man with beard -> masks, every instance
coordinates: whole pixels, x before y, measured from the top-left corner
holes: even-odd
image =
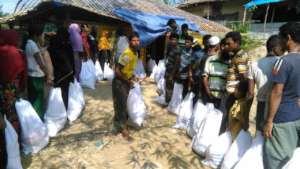
[[[139,35],[135,32],[129,36],[129,46],[121,55],[115,68],[115,77],[112,83],[112,90],[114,107],[115,113],[113,121],[114,126],[113,131],[115,133],[121,133],[123,137],[127,140],[131,140],[128,128],[128,122],[127,99],[129,94],[129,90],[133,87],[134,83],[136,80],[134,76],[134,72],[137,64],[138,58],[138,53],[137,53],[140,42]]]

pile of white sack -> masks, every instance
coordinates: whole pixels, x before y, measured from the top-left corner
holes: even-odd
[[[80,74],[80,82],[82,86],[94,90],[97,81],[107,80],[112,81],[114,77],[114,71],[110,68],[108,63],[105,63],[104,66],[104,71],[102,71],[102,69],[98,60],[94,64],[92,60],[90,59],[86,61],[84,61],[82,62],[82,66]]]
[[[75,80],[74,82],[70,83],[69,87],[68,100],[68,109],[65,107],[62,96],[61,88],[51,88],[50,90],[47,107],[44,117],[44,123],[40,118],[37,113],[32,106],[31,103],[26,100],[22,99],[18,99],[15,104],[16,109],[21,127],[21,143],[25,154],[37,153],[48,145],[50,137],[55,137],[65,126],[68,120],[71,123],[79,117],[85,106],[84,95],[81,85]],[[20,156],[19,147],[17,143],[17,135],[7,120],[6,122],[6,133],[7,146],[9,159],[9,166],[15,166],[13,168],[19,169],[18,165]],[[11,162],[10,161],[11,160],[15,161],[15,163]]]
[[[228,131],[220,135],[219,134],[223,116],[223,114],[220,110],[216,109],[212,103],[207,103],[205,106],[202,101],[198,100],[193,106],[194,94],[189,92],[183,99],[182,97],[183,85],[175,82],[171,100],[167,108],[169,112],[175,114],[177,117],[174,128],[186,130],[187,135],[192,138],[192,146],[193,151],[204,158],[202,162],[203,164],[212,168],[231,169],[263,169],[263,161],[262,148],[264,139],[261,133],[257,132],[256,136],[253,140],[249,132],[242,130],[240,132],[235,140],[233,140],[230,132]],[[166,69],[161,69],[162,63],[155,67],[152,76],[157,83],[157,88],[160,94],[155,101],[162,105],[166,105],[165,100],[166,83],[165,80],[161,74],[164,74],[159,70],[164,70]],[[293,165],[294,161],[292,159],[289,165]],[[248,161],[256,161],[254,163]]]

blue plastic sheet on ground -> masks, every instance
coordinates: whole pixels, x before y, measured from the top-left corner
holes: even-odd
[[[193,31],[197,31],[201,34],[205,34],[205,32],[198,27],[195,23],[188,21],[185,18],[176,16],[170,16],[156,15],[128,9],[120,8],[118,8],[114,10],[114,14],[118,16],[124,21],[130,23],[132,26],[133,30],[139,34],[141,43],[141,47],[145,47],[155,40],[156,38],[160,36],[166,32],[168,28],[167,23],[169,19],[175,19],[178,25],[181,25],[185,23],[189,25],[189,29]]]
[[[285,1],[283,0],[251,0],[251,1],[245,4],[244,7],[247,9],[251,8],[255,6],[267,4],[271,3],[275,3]]]

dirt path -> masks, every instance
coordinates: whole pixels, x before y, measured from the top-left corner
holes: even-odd
[[[155,103],[154,99],[156,96],[156,86],[152,83],[148,81],[143,84],[143,94],[149,112],[147,116],[145,127],[140,130],[136,130],[132,132],[133,136],[135,140],[130,143],[123,140],[121,136],[113,136],[110,134],[113,112],[111,92],[111,86],[109,82],[103,82],[97,85],[97,89],[93,91],[91,90],[85,90],[86,107],[81,117],[70,126],[68,125],[56,138],[52,139],[48,147],[43,150],[38,154],[31,156],[23,156],[24,168],[33,169],[201,169],[205,168],[200,163],[201,159],[191,151],[191,139],[187,137],[184,131],[177,130],[172,128],[176,121],[176,117],[168,114],[166,110]]]

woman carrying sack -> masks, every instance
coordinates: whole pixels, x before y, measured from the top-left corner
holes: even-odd
[[[26,65],[24,59],[17,47],[19,40],[19,36],[17,32],[13,30],[0,30],[0,61],[1,59],[0,66],[0,168],[6,168],[7,158],[6,146],[5,139],[5,131],[4,114],[11,123],[17,132],[20,133],[20,127],[18,117],[15,108],[15,103],[17,99],[17,95],[24,89],[25,83],[26,73],[25,75]]]

